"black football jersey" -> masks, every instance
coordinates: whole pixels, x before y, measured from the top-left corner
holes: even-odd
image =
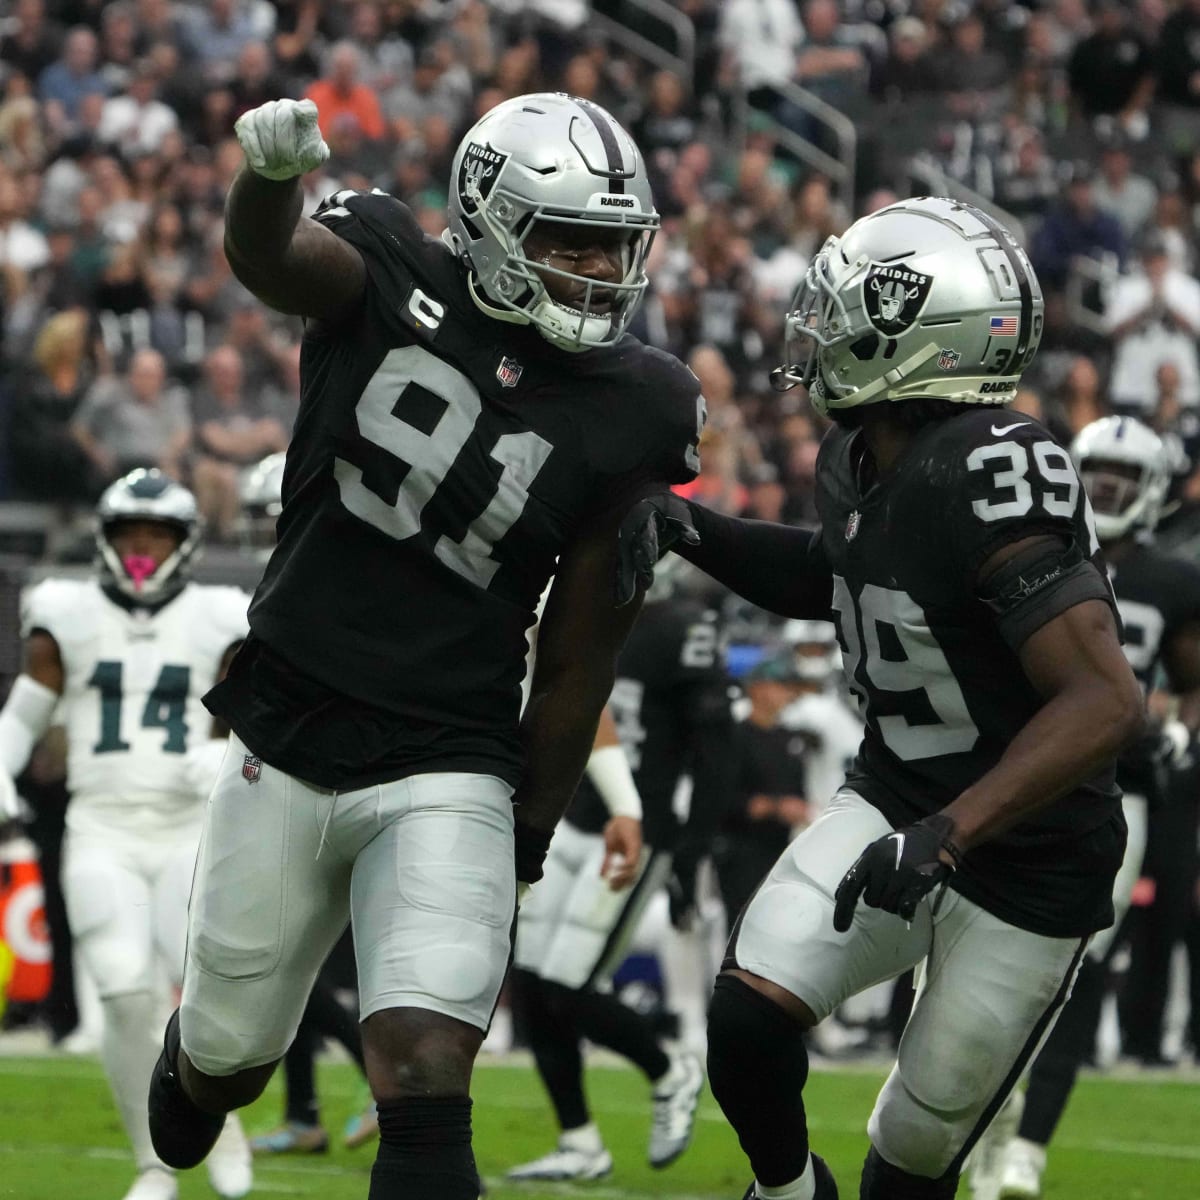
[[[727,804],[733,769],[728,743],[732,725],[730,681],[723,666],[716,612],[691,599],[675,598],[645,604],[620,655],[610,708],[642,801],[644,842],[660,852],[674,849],[681,827],[672,805],[681,775],[691,774],[693,782],[690,824],[697,820],[713,826]],[[586,833],[601,831],[610,817],[602,800],[585,775],[565,818]]]
[[[848,781],[900,828],[945,807],[996,764],[1010,741],[1044,703],[1021,669],[1016,651],[1001,637],[994,613],[976,596],[976,574],[991,554],[1005,544],[1039,533],[1055,533],[1074,541],[1088,559],[1098,552],[1089,505],[1067,451],[1039,423],[1004,409],[976,409],[923,427],[891,473],[862,492],[858,480],[859,434],[834,428],[822,444],[817,474],[823,550],[832,567],[834,613],[848,680],[865,718],[864,740]],[[1017,926],[1052,936],[1082,936],[1112,922],[1111,884],[1123,851],[1125,829],[1111,769],[1007,832],[969,852],[951,885],[981,906]]]
[[[379,191],[337,193],[316,212],[316,219],[361,251],[367,273],[364,302],[355,320],[336,329],[310,323],[302,344],[302,396],[285,470],[278,542],[250,608],[251,641],[209,703],[260,755],[285,770],[329,787],[365,784],[423,769],[483,769],[515,782],[520,772],[517,729],[527,630],[559,554],[592,522],[648,487],[687,480],[695,474],[703,403],[696,378],[678,361],[627,336],[614,345],[574,354],[554,348],[532,328],[486,316],[472,299],[466,270],[444,242],[425,236],[404,204]]]
[[[1150,542],[1134,542],[1118,564],[1109,564],[1109,573],[1125,633],[1124,651],[1132,668],[1147,692],[1156,686],[1163,650],[1183,625],[1200,620],[1200,570],[1194,564],[1169,555]],[[1152,731],[1143,742],[1128,749],[1118,761],[1117,780],[1124,791],[1158,800],[1162,788],[1161,761],[1157,737]]]

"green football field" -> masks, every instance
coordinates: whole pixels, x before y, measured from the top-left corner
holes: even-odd
[[[735,1140],[706,1093],[692,1148],[668,1170],[655,1173],[644,1161],[649,1108],[644,1084],[629,1070],[601,1067],[589,1072],[589,1089],[595,1115],[617,1163],[608,1179],[594,1184],[503,1185],[504,1169],[546,1151],[553,1141],[548,1108],[529,1066],[481,1065],[474,1088],[477,1157],[492,1200],[593,1196],[598,1200],[740,1200],[750,1175]],[[1194,1081],[1083,1079],[1054,1148],[1046,1180],[1046,1200],[1200,1200],[1200,1084]],[[92,1060],[50,1058],[0,1058],[0,1197],[31,1200],[119,1200],[131,1179],[131,1165],[98,1063]],[[863,1127],[882,1076],[876,1072],[813,1073],[807,1092],[814,1147],[827,1158],[839,1179],[843,1200],[857,1197],[858,1168],[867,1147]],[[372,1147],[348,1153],[337,1146],[328,1155],[259,1160],[255,1195],[340,1200],[366,1200]],[[319,1079],[327,1126],[337,1132],[355,1107],[358,1082],[350,1066],[322,1063]],[[279,1090],[276,1085],[242,1117],[251,1133],[271,1127],[279,1112]],[[212,1196],[202,1169],[182,1178],[181,1200]]]

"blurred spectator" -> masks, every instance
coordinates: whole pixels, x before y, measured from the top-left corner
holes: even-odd
[[[265,414],[260,398],[250,396],[244,384],[242,357],[234,347],[222,344],[210,352],[205,362],[205,382],[193,400],[196,457],[193,466],[193,487],[201,511],[216,538],[232,538],[240,509],[239,470],[287,447],[288,436],[279,418]]]
[[[1031,259],[1044,288],[1062,288],[1073,260],[1079,256],[1100,262],[1109,259],[1115,267],[1123,264],[1128,243],[1117,219],[1096,204],[1092,188],[1092,167],[1083,160],[1073,165],[1063,201],[1050,210],[1034,237],[1030,250]]]
[[[1043,407],[1045,422],[1059,440],[1068,445],[1086,425],[1109,414],[1111,410],[1104,395],[1102,376],[1091,358],[1079,355],[1071,363],[1058,390]]]
[[[206,0],[206,4],[187,8],[187,21],[183,34],[189,54],[199,62],[206,78],[212,82],[227,82],[243,47],[250,42],[269,37],[274,23],[272,10],[266,5],[259,6],[256,0]],[[264,22],[263,11],[270,15],[270,19]]]
[[[1132,160],[1126,140],[1118,134],[1105,142],[1100,151],[1099,170],[1093,181],[1092,192],[1096,204],[1117,218],[1127,239],[1133,241],[1142,231],[1154,212],[1157,199],[1157,190],[1150,180],[1132,171]]]
[[[1190,407],[1200,403],[1200,361],[1195,340],[1200,333],[1200,283],[1170,265],[1165,243],[1158,237],[1149,237],[1141,246],[1139,266],[1114,284],[1104,315],[1105,328],[1114,345],[1110,395],[1114,406],[1144,417],[1152,411],[1156,398],[1155,373],[1163,363],[1173,362],[1179,371],[1179,403]]]
[[[266,102],[287,95],[283,81],[276,71],[268,44],[255,41],[246,44],[239,53],[235,72],[228,89],[231,100],[231,115],[234,120],[245,112]]]
[[[465,118],[471,97],[471,81],[465,70],[456,59],[452,41],[440,39],[421,51],[410,78],[389,90],[384,100],[384,110],[390,124],[393,138],[402,142],[420,131],[430,117],[441,117],[455,130]]]
[[[49,248],[45,236],[24,218],[25,208],[17,176],[5,167],[0,166],[0,268],[13,268],[28,275],[48,263],[50,255]]]
[[[996,200],[1006,209],[1023,220],[1043,216],[1060,191],[1057,166],[1046,150],[1043,138],[1037,129],[1021,125],[1012,136],[1013,149],[1000,160],[996,182]]]
[[[102,378],[90,387],[69,427],[72,435],[87,455],[97,472],[109,481],[138,466],[158,467],[175,478],[181,478],[183,459],[191,440],[191,422],[185,393],[178,386],[168,386],[165,361],[155,349],[141,349],[132,356],[127,375]]]
[[[132,5],[128,0],[116,0],[103,6],[101,17],[99,58],[101,62],[100,73],[107,83],[109,94],[123,90],[131,77],[136,57],[137,28]]]
[[[791,82],[794,76],[796,55],[805,39],[805,31],[793,0],[726,0],[720,7],[718,41],[724,56],[723,76],[727,85],[738,85],[747,91],[750,104],[756,108],[773,109],[777,101],[774,89]]]
[[[1149,45],[1130,22],[1127,8],[1117,0],[1098,0],[1094,31],[1077,44],[1069,62],[1069,79],[1072,94],[1082,116],[1088,120],[1107,118],[1100,130],[1108,133],[1116,124],[1137,141],[1145,138],[1148,128],[1146,112],[1154,88],[1153,61]]]
[[[269,318],[272,316],[261,302],[246,291],[235,301],[224,330],[224,344],[235,349],[240,357],[243,386],[247,394],[259,397],[268,389],[279,385],[287,369],[290,345],[273,330]]]
[[[88,95],[107,96],[109,88],[106,82],[97,69],[98,45],[95,34],[88,28],[81,26],[72,29],[66,36],[61,56],[43,70],[38,79],[38,94],[45,106],[46,119],[53,132],[62,135],[79,116],[83,98]]]
[[[890,26],[887,55],[870,73],[870,91],[876,99],[887,104],[897,104],[916,94],[932,92],[937,86],[937,73],[931,70],[925,54],[929,41],[929,32],[923,21],[914,16],[902,16]]]
[[[1191,110],[1200,109],[1200,0],[1181,0],[1163,23],[1157,50],[1156,65],[1158,96],[1169,105]]]
[[[44,0],[15,0],[12,10],[9,28],[0,39],[0,61],[31,82],[37,80],[45,69],[59,57],[64,35],[62,27],[47,17]]]
[[[327,138],[337,117],[346,113],[355,118],[365,136],[374,139],[382,138],[386,131],[378,97],[368,86],[359,80],[360,66],[360,52],[353,42],[343,41],[335,45],[330,55],[330,72],[328,77],[316,80],[304,94],[317,105],[319,129]]]
[[[361,52],[360,77],[364,84],[380,95],[407,80],[413,69],[413,49],[409,42],[397,35],[394,29],[384,29],[384,6],[372,0],[358,0],[353,6],[350,28],[350,37]]]
[[[1011,72],[1003,57],[986,46],[984,22],[976,13],[968,11],[952,25],[946,50],[937,55],[936,88],[945,95],[954,115],[968,117],[982,114],[993,96],[1009,78]],[[926,66],[933,67],[932,55]]]
[[[7,422],[8,472],[14,494],[19,498],[41,500],[92,501],[107,481],[68,430],[93,375],[88,355],[89,317],[83,309],[72,309],[48,318],[38,335],[28,368],[15,376]]]
[[[144,57],[133,64],[124,93],[109,98],[104,105],[98,131],[100,141],[115,148],[125,155],[154,153],[158,151],[166,135],[178,127],[178,119],[174,111],[157,98],[158,78],[155,65]]]
[[[1152,216],[1143,229],[1143,236],[1156,235],[1164,242],[1172,266],[1190,274],[1193,270],[1195,255],[1194,233],[1190,214],[1182,191],[1171,179],[1159,190]]]
[[[805,39],[796,58],[794,81],[834,107],[844,111],[852,106],[857,97],[865,94],[869,70],[868,60],[858,41],[843,23],[837,0],[806,0],[802,11]],[[779,117],[787,124],[817,141],[822,137],[821,128],[813,127],[801,111],[793,111],[785,102]]]
[[[648,87],[646,107],[633,127],[633,134],[645,157],[649,160],[659,149],[675,152],[696,139],[697,123],[682,80],[673,71],[659,70],[651,77]]]
[[[40,170],[44,163],[47,148],[42,133],[37,101],[31,95],[22,95],[6,100],[0,107],[0,163],[18,173]]]

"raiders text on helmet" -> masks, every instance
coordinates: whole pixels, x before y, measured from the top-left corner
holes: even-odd
[[[201,523],[193,493],[158,470],[138,468],[113,483],[102,494],[97,507],[95,534],[101,583],[144,605],[158,605],[178,593],[186,584],[201,536]],[[147,521],[160,523],[178,530],[181,539],[177,549],[155,569],[140,562],[122,561],[109,539],[111,531],[124,521]]]
[[[647,286],[645,260],[660,219],[653,204],[643,158],[630,137],[607,111],[591,102],[561,93],[538,93],[513,98],[491,110],[467,132],[457,150],[452,166],[448,240],[472,271],[473,295],[484,311],[499,319],[533,324],[546,339],[563,349],[578,350],[614,342],[622,335]],[[523,245],[536,221],[625,229],[629,236],[623,255],[624,274],[621,281],[601,284],[529,259]],[[538,272],[556,274],[585,284],[581,309],[560,305],[551,298]],[[612,297],[612,312],[590,314],[592,288],[601,288]]]
[[[1093,509],[1097,535],[1102,543],[1114,542],[1134,530],[1152,531],[1158,522],[1170,479],[1167,450],[1159,435],[1134,418],[1110,416],[1092,422],[1083,428],[1071,442],[1071,452]]]
[[[894,204],[855,222],[841,238],[831,237],[815,257],[786,317],[787,362],[772,375],[776,386],[806,385],[814,407],[823,412],[892,400],[932,396],[960,403],[1004,404],[1014,397],[1021,373],[1034,356],[1041,338],[1044,308],[1041,290],[1027,257],[1007,229],[978,209],[945,198],[918,198]]]

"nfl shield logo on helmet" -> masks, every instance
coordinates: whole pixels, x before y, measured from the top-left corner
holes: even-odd
[[[258,756],[251,754],[245,754],[242,771],[243,777],[251,784],[258,782],[261,776],[262,761]]]
[[[502,358],[496,372],[496,376],[503,387],[508,388],[514,387],[518,382],[524,369],[516,360],[506,356]]]
[[[951,371],[957,368],[961,360],[961,353],[952,349],[944,348],[940,350],[937,360],[937,368],[943,371]]]
[[[861,513],[856,510],[851,512],[848,518],[845,530],[845,539],[849,541],[853,540],[857,535],[861,521]]]

